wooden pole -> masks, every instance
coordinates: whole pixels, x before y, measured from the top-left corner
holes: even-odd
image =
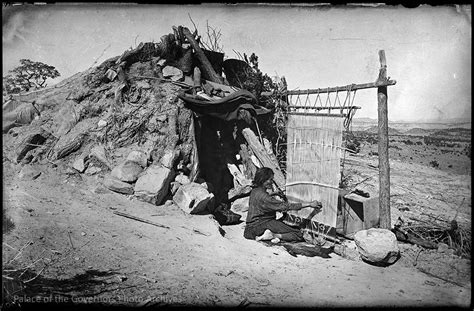
[[[388,120],[387,97],[387,85],[384,85],[383,81],[388,81],[386,69],[386,59],[384,50],[379,50],[379,56],[381,67],[379,72],[379,76],[376,83],[382,85],[377,88],[378,108],[378,143],[379,165],[379,202],[380,224],[380,228],[387,229],[391,229],[390,197],[390,178],[389,155],[388,148],[389,144],[388,133]]]
[[[206,73],[209,78],[212,82],[214,82],[222,84],[223,82],[223,78],[219,75],[216,73],[211,64],[200,47],[198,42],[194,39],[194,37],[191,33],[188,28],[184,27],[183,27],[182,31],[184,36],[186,37],[195,51],[195,53],[202,66],[201,65],[201,70],[205,73]]]
[[[283,94],[288,95],[300,95],[321,94],[326,93],[341,92],[349,90],[353,91],[356,90],[372,88],[383,86],[395,85],[397,81],[393,80],[386,79],[379,81],[374,82],[362,84],[353,84],[349,85],[332,87],[324,88],[313,89],[299,90],[295,90],[287,91]]]

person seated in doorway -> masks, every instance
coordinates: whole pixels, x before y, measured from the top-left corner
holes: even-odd
[[[249,200],[249,206],[244,233],[245,239],[254,239],[258,241],[263,240],[271,240],[274,244],[281,241],[304,241],[301,230],[290,226],[276,219],[276,212],[285,212],[289,210],[299,210],[306,207],[312,207],[317,209],[321,209],[321,202],[315,200],[308,203],[291,203],[280,201],[269,194],[267,190],[271,191],[274,177],[274,172],[269,167],[262,167],[256,171]]]

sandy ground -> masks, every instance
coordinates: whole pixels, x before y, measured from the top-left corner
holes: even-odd
[[[3,273],[4,297],[15,297],[18,303],[31,302],[38,304],[51,301],[63,304],[78,303],[92,303],[151,306],[164,305],[331,307],[396,306],[452,306],[469,307],[471,303],[471,290],[470,269],[470,260],[465,260],[463,275],[453,283],[423,273],[408,262],[409,258],[402,253],[402,259],[388,267],[377,267],[362,262],[345,259],[333,253],[331,258],[292,256],[281,247],[273,247],[243,238],[243,224],[222,227],[225,232],[224,237],[219,233],[218,224],[208,216],[187,215],[173,204],[154,206],[110,191],[101,186],[99,177],[68,173],[64,163],[56,167],[50,163],[37,166],[43,173],[34,180],[19,177],[20,165],[12,163],[4,158],[3,197],[7,215],[15,226],[3,235]],[[391,165],[393,188],[404,201],[396,204],[407,204],[415,210],[414,205],[431,204],[440,189],[460,196],[468,194],[470,211],[470,179],[419,166],[401,167],[399,162]],[[114,211],[125,212],[170,227],[164,228],[139,222],[116,215]],[[29,281],[22,290],[16,278],[12,280],[4,277],[23,270],[29,266],[28,271],[20,279]],[[366,166],[357,176],[361,179],[378,172]],[[377,159],[353,158],[353,163],[362,161],[366,164]],[[424,174],[431,176],[432,183],[428,183]],[[346,169],[351,170],[355,165],[346,164]],[[399,212],[395,205],[392,218]]]

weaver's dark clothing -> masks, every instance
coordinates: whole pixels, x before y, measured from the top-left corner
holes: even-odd
[[[282,234],[281,240],[288,241],[299,241],[303,240],[301,230],[291,227],[276,219],[276,211],[285,212],[289,210],[297,210],[301,208],[302,204],[300,203],[289,203],[277,200],[277,199],[269,195],[263,187],[257,187],[252,190],[249,200],[249,208],[246,221],[246,226],[244,232],[244,237],[248,239],[254,239],[258,236],[263,234],[266,229],[270,230],[274,233]]]

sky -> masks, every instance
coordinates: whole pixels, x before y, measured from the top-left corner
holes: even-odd
[[[390,121],[439,121],[457,118],[471,119],[471,6],[420,6],[412,9],[399,6],[318,6],[306,4],[294,5],[217,4],[194,5],[92,4],[69,4],[25,5],[2,8],[2,38],[3,76],[19,64],[20,59],[25,58],[55,66],[61,75],[53,84],[100,63],[109,58],[120,55],[127,49],[136,47],[141,42],[159,42],[161,36],[172,33],[172,26],[184,26],[194,30],[193,20],[200,35],[205,35],[207,23],[221,32],[221,42],[226,58],[238,58],[234,51],[248,54],[255,53],[259,58],[259,68],[270,76],[285,76],[289,89],[322,88],[352,84],[374,82],[377,78],[380,66],[378,51],[385,50],[388,77],[398,82],[388,88],[388,116]],[[354,105],[362,107],[354,117],[377,118],[377,89],[357,91]]]

